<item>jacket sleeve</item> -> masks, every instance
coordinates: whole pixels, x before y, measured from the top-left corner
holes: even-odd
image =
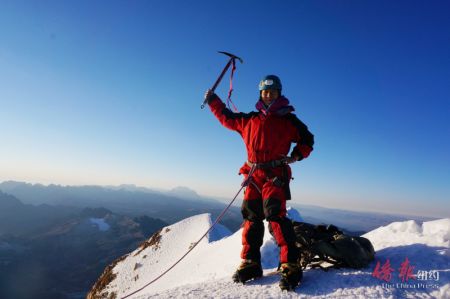
[[[241,136],[243,129],[250,118],[252,114],[244,113],[235,113],[228,109],[219,97],[215,95],[216,96],[209,101],[209,105],[210,109],[215,116],[220,122],[223,126],[231,130],[237,131]]]
[[[314,140],[314,135],[309,131],[307,126],[303,122],[299,120],[295,114],[291,114],[290,119],[292,123],[295,128],[295,137],[293,141],[298,144],[294,147],[292,151],[291,156],[297,156],[301,160],[308,157],[313,150]]]

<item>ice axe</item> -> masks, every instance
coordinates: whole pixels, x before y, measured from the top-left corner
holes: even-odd
[[[233,65],[233,70],[231,71],[234,71],[235,65],[235,60],[238,59],[242,64],[243,62],[243,60],[239,57],[233,54],[227,52],[219,51],[218,52],[226,55],[230,57],[229,61],[228,62],[221,73],[211,89],[213,93],[221,81],[224,75],[227,71],[230,66]],[[206,98],[201,106],[201,110],[202,109],[204,108],[207,101]]]

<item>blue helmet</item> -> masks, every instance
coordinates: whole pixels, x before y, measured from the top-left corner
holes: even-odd
[[[260,81],[259,85],[259,89],[260,91],[269,89],[273,89],[280,90],[281,92],[282,87],[281,80],[275,75],[267,75]]]

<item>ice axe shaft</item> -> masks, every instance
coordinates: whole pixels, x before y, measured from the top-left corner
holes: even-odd
[[[237,58],[242,64],[243,62],[243,60],[239,57],[233,54],[226,52],[220,51],[218,52],[226,55],[230,57],[229,61],[228,62],[224,68],[222,72],[219,76],[215,83],[211,89],[214,92],[218,85],[221,81],[224,75],[228,69]]]
[[[212,88],[210,89],[214,92],[217,87],[221,81],[224,75],[231,65],[232,63],[233,58],[231,58],[228,62],[220,75],[217,79]]]
[[[211,89],[213,93],[221,81],[223,77],[231,65],[234,64],[236,58],[237,59],[242,63],[243,63],[243,60],[239,57],[233,54],[226,52],[220,51],[218,52],[226,55],[230,57],[229,61],[228,62],[225,66],[221,73],[214,84],[212,88]],[[206,98],[201,106],[201,110],[202,109],[205,107],[207,100]]]

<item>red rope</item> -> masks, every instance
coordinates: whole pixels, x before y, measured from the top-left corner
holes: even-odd
[[[238,112],[238,110],[234,104],[231,99],[232,92],[233,90],[233,86],[232,82],[235,70],[236,70],[235,61],[235,59],[232,59],[232,66],[230,78],[230,86],[228,94],[227,103],[228,108],[231,110],[230,105],[231,102],[234,112]]]

